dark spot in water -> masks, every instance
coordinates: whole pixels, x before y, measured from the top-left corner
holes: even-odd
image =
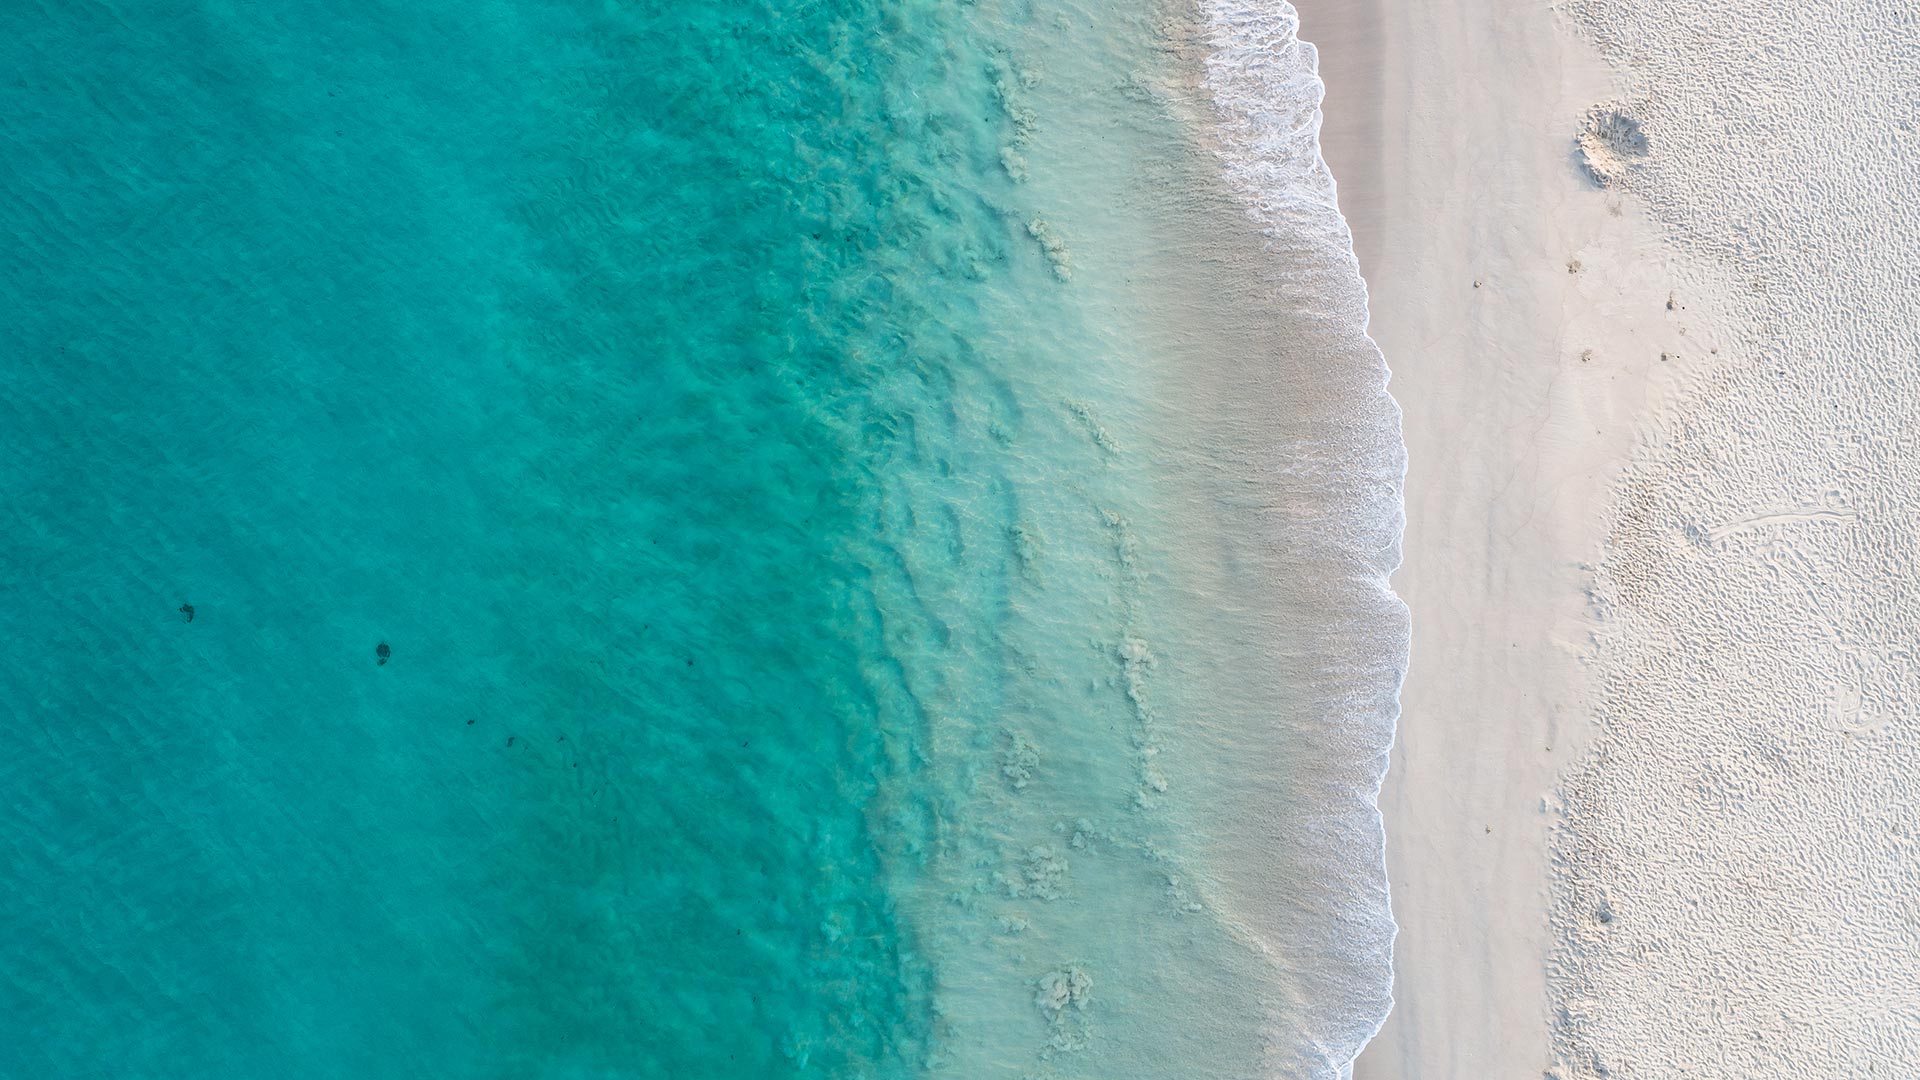
[[[384,666],[389,660],[391,656],[391,648],[387,643],[381,642],[376,647],[377,666]]]
[[[509,736],[507,740],[507,746],[510,747],[514,745],[517,737],[515,736]]]
[[[465,723],[470,726],[475,724],[475,720],[470,718]]]
[[[194,620],[195,614],[195,608],[192,604],[183,603],[178,610],[184,617],[184,621],[190,623]]]

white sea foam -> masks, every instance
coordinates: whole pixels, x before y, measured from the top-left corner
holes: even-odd
[[[1399,711],[1398,694],[1409,645],[1406,612],[1387,582],[1399,562],[1405,451],[1384,357],[1367,334],[1367,294],[1319,141],[1323,92],[1314,46],[1299,39],[1297,11],[1272,0],[1207,0],[1206,87],[1214,102],[1215,149],[1229,185],[1261,232],[1277,268],[1272,293],[1310,353],[1283,375],[1314,380],[1312,391],[1295,390],[1290,404],[1308,415],[1274,419],[1260,453],[1264,485],[1280,513],[1267,516],[1268,571],[1277,588],[1309,595],[1311,603],[1292,602],[1274,659],[1289,675],[1290,692],[1307,698],[1280,719],[1273,750],[1312,778],[1298,781],[1288,796],[1295,805],[1268,811],[1301,827],[1291,838],[1300,848],[1285,864],[1310,880],[1294,882],[1268,907],[1242,913],[1249,929],[1283,956],[1299,994],[1293,1046],[1276,1048],[1268,1064],[1283,1075],[1350,1075],[1352,1059],[1380,1027],[1391,1004],[1391,949],[1395,928],[1389,908],[1378,796]],[[1264,381],[1268,359],[1247,357],[1249,384]]]
[[[953,475],[902,493],[910,522],[951,521],[960,542],[910,550],[916,602],[942,611],[943,652],[1004,658],[998,683],[938,689],[914,776],[935,824],[926,847],[904,852],[905,908],[937,973],[933,1062],[950,1075],[1144,1080],[1168,1076],[1341,1077],[1389,1007],[1391,938],[1377,797],[1407,653],[1406,612],[1386,586],[1399,554],[1404,456],[1382,356],[1366,335],[1366,296],[1315,140],[1320,86],[1290,12],[1218,11],[1214,23],[1152,20],[1159,10],[1129,2],[1070,5],[1036,22],[1023,4],[982,0],[983,25],[1023,27],[994,62],[1024,180],[999,194],[1015,259],[985,297],[983,353],[1016,355],[999,390],[954,396],[967,410],[1009,408],[979,431],[978,458],[952,449]],[[979,589],[939,589],[955,554],[1004,550],[1010,562],[1005,604],[982,604]],[[961,494],[980,503],[952,516],[939,507]],[[968,611],[994,616],[969,632]]]

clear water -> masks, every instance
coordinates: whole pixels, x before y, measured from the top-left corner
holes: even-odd
[[[1311,1007],[1313,963],[1235,905],[1246,884],[1216,870],[1250,794],[1296,765],[1237,734],[1266,726],[1286,688],[1233,679],[1262,620],[1223,609],[1220,590],[1265,570],[1226,539],[1204,392],[1174,358],[1205,353],[1231,267],[1196,257],[1189,225],[1244,222],[1200,142],[1192,58],[1168,47],[1169,8],[911,0],[601,3],[526,0],[461,6],[19,4],[0,11],[9,121],[0,133],[0,707],[11,751],[0,762],[0,1075],[46,1077],[364,1076],[591,1077],[1307,1075],[1346,1055]],[[1283,917],[1329,935],[1331,900],[1304,898]]]

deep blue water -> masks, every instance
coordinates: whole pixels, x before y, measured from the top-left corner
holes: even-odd
[[[544,3],[16,4],[0,9],[0,495],[0,706],[9,747],[0,761],[0,1075],[26,1077],[895,1075],[917,1066],[929,1033],[927,975],[887,893],[873,830],[877,791],[909,781],[917,709],[898,649],[944,628],[908,609],[886,624],[885,488],[906,471],[939,472],[920,425],[966,366],[967,289],[1004,261],[1011,228],[984,204],[1006,119],[943,5],[884,0]],[[905,797],[889,809],[894,849],[911,848],[924,815]]]

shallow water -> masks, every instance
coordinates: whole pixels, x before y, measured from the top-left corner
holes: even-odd
[[[1313,738],[1343,677],[1312,642],[1346,626],[1355,679],[1392,697],[1401,642],[1311,568],[1366,586],[1374,563],[1280,562],[1254,492],[1274,465],[1294,476],[1338,448],[1340,396],[1279,392],[1326,355],[1266,356],[1298,302],[1275,297],[1273,251],[1221,175],[1197,14],[1143,6],[769,0],[754,4],[390,6],[128,11],[74,4],[0,14],[0,50],[18,95],[0,171],[0,352],[0,467],[6,757],[0,1072],[25,1076],[383,1075],[532,1076],[1245,1075],[1334,1071],[1385,993],[1377,857],[1325,851],[1314,836],[1371,835],[1371,744]],[[1295,483],[1305,529],[1379,548],[1375,525],[1329,527]],[[1275,437],[1260,418],[1284,404],[1302,431]],[[1327,767],[1352,806],[1298,779]],[[1398,477],[1392,453],[1352,474]]]

